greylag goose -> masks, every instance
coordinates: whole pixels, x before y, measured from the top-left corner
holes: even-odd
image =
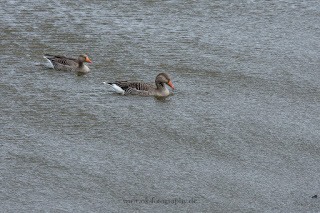
[[[69,58],[62,56],[58,56],[50,55],[46,54],[44,57],[49,61],[53,68],[59,71],[73,71],[77,72],[78,75],[83,75],[91,71],[90,70],[86,65],[84,65],[84,62],[92,63],[89,59],[87,55],[83,54],[79,55],[78,59]]]
[[[108,83],[116,92],[125,95],[130,94],[148,96],[154,96],[165,97],[169,95],[170,93],[168,89],[166,88],[164,84],[165,84],[169,85],[173,90],[175,86],[173,86],[171,81],[169,75],[165,73],[161,73],[156,76],[155,81],[155,85],[151,83],[137,82],[121,81],[117,81],[113,83]]]

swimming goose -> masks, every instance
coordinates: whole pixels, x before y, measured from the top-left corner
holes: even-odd
[[[84,65],[84,62],[92,63],[89,59],[87,55],[83,54],[79,55],[78,59],[68,58],[63,56],[59,56],[49,55],[47,54],[43,57],[45,58],[49,61],[53,68],[59,71],[73,71],[77,72],[78,75],[83,75],[91,71],[90,70],[86,65]]]
[[[155,81],[155,85],[151,83],[137,82],[121,81],[117,81],[114,83],[108,83],[116,92],[125,95],[130,94],[148,96],[154,96],[165,97],[169,95],[170,93],[168,89],[166,88],[164,84],[165,84],[169,85],[173,90],[175,86],[173,86],[171,81],[169,75],[165,73],[161,73],[156,76]]]

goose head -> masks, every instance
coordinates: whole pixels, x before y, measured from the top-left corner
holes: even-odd
[[[79,55],[78,60],[80,62],[85,62],[92,63],[92,62],[88,57],[88,56],[84,54],[80,54],[82,55]]]
[[[156,85],[160,84],[160,85],[164,86],[164,83],[168,85],[173,89],[174,89],[174,87],[172,83],[169,75],[165,73],[161,73],[157,75],[155,81]]]

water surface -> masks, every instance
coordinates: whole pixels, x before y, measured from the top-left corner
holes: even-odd
[[[1,190],[0,201],[3,212],[251,212],[320,212],[320,202],[311,196],[320,193],[319,138],[320,64],[319,55],[320,3],[316,1],[174,1],[80,1],[69,2],[51,1],[4,1],[0,10],[1,17],[0,46],[1,63],[0,93],[0,112]],[[141,80],[151,82],[160,71],[170,74],[175,88],[172,96],[163,99],[117,95],[102,82],[118,80]],[[91,72],[84,76],[50,70],[42,57],[46,53],[75,57],[84,52],[95,63],[89,64]]]

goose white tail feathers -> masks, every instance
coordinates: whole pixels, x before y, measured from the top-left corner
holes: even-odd
[[[116,84],[114,83],[108,83],[108,85],[112,87],[114,90],[116,92],[123,95],[125,94],[125,91],[120,87]]]
[[[54,67],[53,62],[52,64],[51,59],[50,61],[47,55],[44,55],[43,58],[44,58],[49,62],[48,65],[49,67],[53,69]]]

